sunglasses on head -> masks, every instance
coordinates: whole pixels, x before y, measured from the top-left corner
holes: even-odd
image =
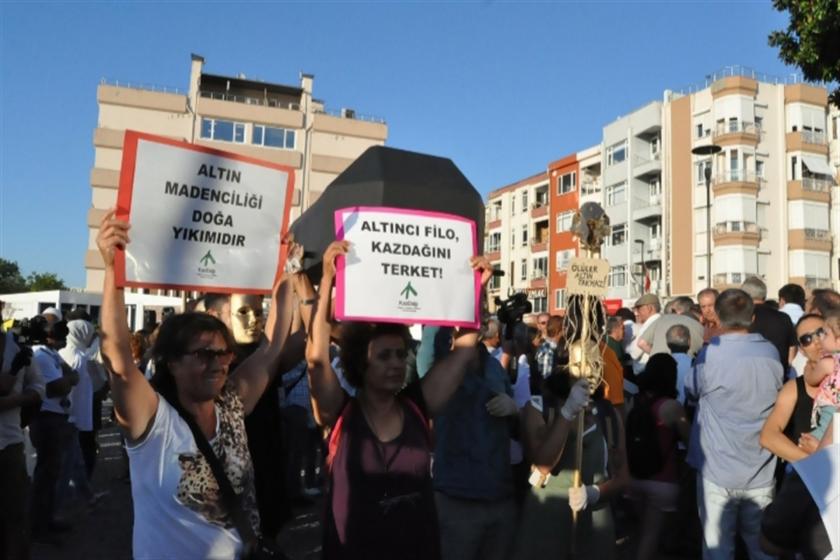
[[[395,355],[399,360],[406,360],[408,356],[408,351],[405,349],[384,349],[377,353],[376,358],[381,361],[387,361],[391,359],[391,357]]]
[[[813,343],[816,338],[822,338],[826,334],[824,329],[825,328],[821,327],[810,333],[805,333],[798,338],[799,345],[802,347],[808,347]]]
[[[191,356],[196,360],[206,366],[210,365],[215,358],[221,365],[224,366],[230,365],[234,358],[234,354],[231,350],[227,349],[202,348],[183,354],[186,356]]]

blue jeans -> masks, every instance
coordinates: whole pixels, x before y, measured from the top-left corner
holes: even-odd
[[[703,533],[703,560],[733,560],[735,553],[735,535],[739,532],[745,543],[751,560],[767,560],[775,558],[762,552],[759,543],[762,512],[771,503],[774,493],[774,486],[750,490],[721,488],[698,474],[697,481],[697,492],[698,506]]]

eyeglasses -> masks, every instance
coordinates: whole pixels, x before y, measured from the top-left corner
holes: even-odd
[[[408,351],[405,349],[384,349],[376,354],[376,358],[381,361],[389,361],[394,354],[399,360],[403,361],[407,359],[408,355]]]
[[[812,332],[801,335],[798,339],[799,345],[804,348],[809,346],[813,343],[815,339],[819,338],[820,339],[824,337],[826,333],[823,327],[821,327]]]
[[[205,366],[209,366],[214,359],[218,360],[219,364],[223,366],[230,365],[234,358],[234,354],[231,350],[227,349],[201,348],[193,351],[184,353],[183,356],[191,356],[196,360]]]

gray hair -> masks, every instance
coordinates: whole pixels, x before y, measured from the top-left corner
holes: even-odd
[[[482,340],[486,340],[494,338],[500,335],[500,323],[497,319],[489,318],[486,323],[482,327],[480,333],[480,337]]]
[[[719,295],[715,303],[715,309],[722,327],[732,329],[745,329],[750,327],[752,323],[754,308],[753,299],[752,295],[741,289],[727,289]]]
[[[673,354],[680,351],[685,352],[691,347],[691,338],[689,329],[685,325],[677,324],[670,327],[666,332],[666,344]]]
[[[752,300],[764,301],[767,297],[767,288],[765,283],[758,276],[751,276],[741,285],[741,289],[749,295]]]
[[[686,296],[681,296],[674,299],[668,304],[670,308],[670,313],[674,313],[682,315],[690,312],[692,307],[694,303],[692,299]]]

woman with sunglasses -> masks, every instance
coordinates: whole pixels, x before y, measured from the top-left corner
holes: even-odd
[[[809,435],[813,400],[819,389],[808,384],[804,375],[785,383],[778,396],[775,404],[761,431],[760,444],[785,462],[794,462],[806,457],[816,449],[818,442]],[[822,341],[825,330],[825,321],[821,316],[810,314],[801,317],[796,326],[796,333],[799,350],[808,359],[806,370],[812,369],[823,355]]]
[[[219,486],[185,419],[189,418],[208,441],[239,498],[243,517],[258,535],[259,522],[254,490],[252,465],[243,422],[269,384],[281,360],[281,349],[291,326],[290,282],[284,280],[274,287],[267,342],[230,374],[229,367],[233,359],[234,340],[224,323],[208,314],[190,313],[170,316],[161,326],[153,350],[156,373],[150,384],[136,365],[132,355],[125,311],[124,290],[115,285],[114,254],[129,243],[129,223],[115,219],[114,210],[103,217],[96,243],[104,260],[105,272],[101,313],[102,350],[111,371],[111,389],[116,418],[126,437],[131,474],[134,509],[133,558],[234,558],[242,555],[244,537],[239,534],[231,512],[224,505]]]
[[[329,352],[331,292],[336,273],[335,259],[349,251],[349,242],[337,240],[328,247],[323,256],[323,271],[315,313],[306,350],[313,411],[317,423],[324,428],[331,428],[328,464],[328,481],[324,535],[324,558],[409,559],[435,559],[440,557],[440,542],[430,470],[432,444],[428,422],[441,410],[460,384],[467,369],[477,358],[477,331],[471,330],[456,332],[453,351],[434,365],[422,379],[406,385],[407,345],[411,338],[404,325],[350,323],[342,325],[340,345],[345,378],[357,391],[353,399],[345,393],[332,369]],[[473,257],[472,268],[481,272],[481,286],[485,286],[493,271],[485,257]],[[301,303],[305,305],[314,294],[311,287]]]

